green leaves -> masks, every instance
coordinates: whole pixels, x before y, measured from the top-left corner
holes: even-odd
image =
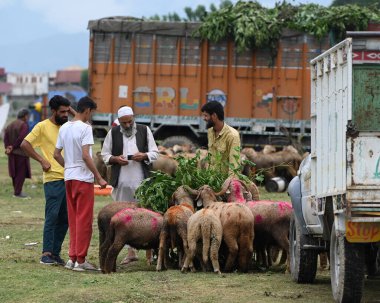
[[[216,191],[220,190],[224,182],[228,178],[229,173],[225,172],[227,170],[221,169],[227,165],[223,162],[220,154],[215,155],[212,168],[210,165],[210,154],[204,160],[206,168],[201,168],[199,164],[200,160],[200,153],[198,152],[194,158],[187,158],[180,156],[177,158],[178,166],[175,178],[164,173],[157,171],[153,171],[151,177],[143,181],[136,192],[136,196],[141,206],[163,213],[167,210],[173,192],[181,185],[187,185],[193,189],[197,189],[203,185],[209,185]],[[247,181],[249,179],[241,173],[243,164],[255,165],[247,160],[240,163],[239,155],[240,150],[238,147],[234,165],[228,162],[230,173],[236,175],[239,179]]]
[[[274,8],[270,9],[263,7],[256,1],[239,1],[234,5],[230,5],[210,13],[198,29],[195,34],[205,39],[215,42],[228,39],[233,39],[239,52],[248,49],[269,48],[274,57],[283,28],[288,28],[307,33],[319,39],[327,36],[330,31],[334,33],[336,38],[340,40],[343,38],[347,30],[362,30],[366,29],[370,20],[376,21],[380,21],[380,12],[377,6],[365,7],[352,4],[342,6],[326,7],[315,4],[302,4],[295,6],[285,1],[276,4]]]

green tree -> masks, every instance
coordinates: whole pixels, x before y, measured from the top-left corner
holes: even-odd
[[[167,21],[188,21],[193,22],[200,21],[204,21],[211,11],[212,12],[216,12],[218,9],[216,5],[212,4],[211,3],[208,11],[204,5],[198,5],[194,10],[190,7],[185,7],[184,10],[185,14],[185,18],[181,19],[177,13],[170,13],[166,15],[160,16],[156,14],[150,17],[149,16],[149,20],[153,20],[160,21],[160,20]],[[219,5],[219,9],[221,9],[234,6],[230,0],[222,0]]]
[[[367,6],[374,5],[380,8],[380,1],[378,0],[333,0],[331,6],[340,6],[350,4],[356,4],[360,6]]]

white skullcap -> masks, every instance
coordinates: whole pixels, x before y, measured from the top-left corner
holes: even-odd
[[[129,116],[133,115],[133,111],[131,107],[125,106],[121,107],[118,111],[118,118],[125,116]]]

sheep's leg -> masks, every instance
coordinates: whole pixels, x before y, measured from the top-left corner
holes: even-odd
[[[100,267],[102,271],[103,273],[104,271],[105,265],[107,258],[108,251],[113,242],[114,234],[114,229],[111,227],[109,227],[103,239],[104,239],[102,243],[99,248],[99,257]]]
[[[190,241],[188,244],[188,251],[186,256],[185,261],[181,270],[183,272],[185,272],[189,267],[193,273],[195,271],[193,263],[193,260],[196,253],[196,241]]]
[[[281,232],[283,233],[278,233],[274,234],[274,237],[278,244],[287,254],[287,259],[286,272],[289,272],[290,270],[289,251],[289,241],[287,232]]]
[[[104,272],[107,273],[111,273],[111,271],[116,271],[116,260],[119,253],[122,249],[123,248],[126,241],[124,241],[119,237],[115,237],[114,243],[111,245],[108,251],[104,266]]]
[[[184,254],[183,249],[180,244],[179,246],[178,244],[177,248],[178,254],[178,267],[180,270],[183,264]]]
[[[227,272],[232,271],[238,252],[238,245],[236,239],[232,236],[228,236],[230,237],[225,237],[224,240],[228,249],[228,255],[225,266],[225,271]]]
[[[239,264],[239,269],[243,272],[247,272],[249,263],[252,258],[253,251],[253,247],[252,238],[251,236],[246,234],[247,233],[243,233],[239,238],[239,256],[238,260]]]
[[[188,253],[188,249],[187,232],[187,225],[183,225],[178,232],[180,237],[182,241],[182,247],[183,255],[181,259],[180,260],[179,268],[182,268],[183,265]]]
[[[221,274],[220,269],[218,258],[219,257],[218,252],[220,247],[221,241],[221,236],[219,240],[215,237],[214,236],[211,240],[210,251],[210,259],[215,273]]]
[[[149,250],[146,250],[146,259],[147,265],[150,265],[148,266],[152,265],[153,258],[153,254],[151,249],[147,249]]]
[[[103,271],[104,265],[104,264],[107,252],[111,243],[107,238],[105,232],[100,230],[99,231],[99,257],[100,267]]]
[[[166,269],[166,254],[167,234],[166,225],[165,223],[161,231],[160,236],[159,247],[157,263],[156,269],[157,271],[161,271],[162,269]]]

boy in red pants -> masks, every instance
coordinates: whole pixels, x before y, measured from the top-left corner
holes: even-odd
[[[101,176],[96,168],[92,158],[92,146],[94,143],[91,126],[87,123],[90,119],[97,106],[95,102],[88,97],[84,97],[79,100],[77,108],[77,113],[72,121],[69,121],[60,128],[54,156],[58,163],[64,167],[64,173],[68,214],[70,240],[69,247],[69,259],[65,267],[76,271],[97,270],[97,268],[90,263],[86,261],[86,258],[92,235],[93,210],[94,204],[94,176],[101,188],[105,188],[107,183]],[[61,151],[64,150],[65,158],[62,157]]]

